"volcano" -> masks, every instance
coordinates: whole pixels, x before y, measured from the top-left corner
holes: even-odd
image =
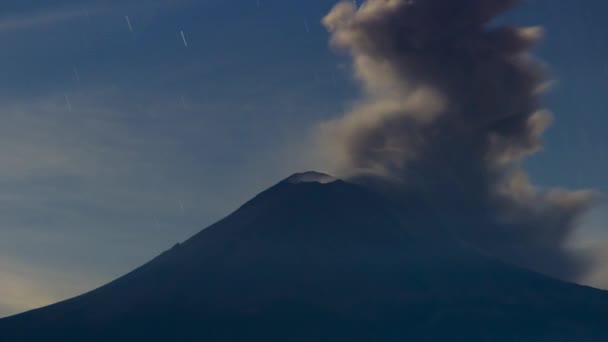
[[[458,241],[433,234],[424,235],[424,220],[409,220],[386,199],[364,187],[322,174],[310,172],[294,175],[258,195],[227,217],[126,275],[86,294],[53,305],[0,320],[0,341],[349,341],[608,341],[608,292],[565,282],[509,264]]]

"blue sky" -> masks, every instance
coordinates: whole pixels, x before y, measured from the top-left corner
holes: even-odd
[[[311,134],[322,120],[340,116],[359,94],[350,77],[347,60],[328,49],[328,35],[319,21],[335,2],[327,0],[230,0],[172,1],[10,1],[0,9],[0,121],[0,317],[78,294],[121,275],[232,211],[251,196],[292,173],[306,169],[328,171],[311,156]],[[558,2],[547,0],[533,0],[501,20],[528,25],[544,25],[548,35],[536,52],[550,66],[556,82],[546,102],[557,120],[546,136],[546,149],[526,164],[537,184],[585,187],[608,193],[608,159],[607,146],[608,32],[603,18],[608,6],[601,0]],[[608,238],[608,207],[602,203],[586,220],[577,240],[598,247]],[[608,274],[594,277],[594,284],[608,288]]]

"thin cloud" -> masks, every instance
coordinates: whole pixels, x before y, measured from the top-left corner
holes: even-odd
[[[90,15],[97,14],[103,12],[116,11],[122,9],[128,12],[134,8],[141,12],[144,8],[157,7],[175,7],[188,6],[194,3],[190,0],[175,0],[171,1],[163,0],[158,0],[154,1],[147,1],[144,5],[138,1],[109,1],[101,6],[97,4],[68,2],[63,4],[62,7],[52,8],[41,6],[33,10],[27,11],[22,11],[0,15],[0,33],[27,30],[32,30],[41,29],[67,22],[80,18],[85,18]]]
[[[39,29],[62,23],[79,17],[83,17],[92,12],[82,9],[51,9],[53,10],[40,11],[31,13],[7,15],[0,17],[0,32],[8,32],[26,30]]]
[[[182,241],[222,216],[282,175],[295,170],[279,170],[274,165],[285,167],[285,160],[273,143],[253,153],[237,155],[240,146],[230,146],[235,128],[208,113],[223,113],[229,117],[269,110],[267,103],[204,101],[187,97],[188,109],[183,109],[179,94],[154,93],[154,102],[149,102],[149,90],[118,87],[76,90],[69,93],[72,110],[67,109],[64,91],[28,97],[16,102],[7,101],[0,106],[0,176],[0,261],[25,259],[30,266],[13,270],[0,264],[0,315],[14,313],[76,295],[99,284],[95,279],[111,280],[142,264],[178,241]],[[82,286],[70,287],[70,278],[56,278],[53,274],[70,273],[74,278],[86,280],[91,269],[95,273],[91,281],[82,282]],[[286,111],[282,103],[293,102],[276,95],[277,101],[271,111]],[[53,291],[64,287],[67,291],[55,296]],[[225,186],[225,178],[231,178],[231,186]],[[17,271],[27,272],[27,276],[18,276]],[[225,159],[226,151],[230,151],[230,159]],[[218,146],[228,146],[219,151]]]

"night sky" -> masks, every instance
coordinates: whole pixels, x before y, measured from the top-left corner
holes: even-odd
[[[249,198],[292,173],[311,169],[332,172],[314,157],[313,133],[322,121],[339,116],[351,106],[359,91],[350,76],[348,59],[328,48],[328,34],[319,21],[336,2],[328,0],[72,1],[21,1],[4,2],[0,14],[0,101],[0,317],[74,296],[122,275],[231,212]],[[592,189],[608,194],[608,117],[608,28],[604,22],[608,4],[601,0],[571,1],[531,0],[500,21],[546,27],[546,36],[536,53],[549,67],[556,82],[545,102],[556,118],[545,137],[545,149],[525,164],[537,185]],[[601,252],[608,239],[608,205],[600,204],[585,219],[573,245]],[[603,269],[586,282],[608,289],[608,255]]]

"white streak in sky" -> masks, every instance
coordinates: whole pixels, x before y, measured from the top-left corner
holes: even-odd
[[[310,29],[308,25],[308,23],[306,19],[304,19],[304,24],[307,32],[310,33]]]
[[[130,32],[133,33],[133,28],[130,21],[129,16],[125,16],[126,21],[128,25]]]
[[[180,31],[181,36],[185,47],[188,47],[188,42],[187,42],[184,32],[182,31],[184,30]]]

